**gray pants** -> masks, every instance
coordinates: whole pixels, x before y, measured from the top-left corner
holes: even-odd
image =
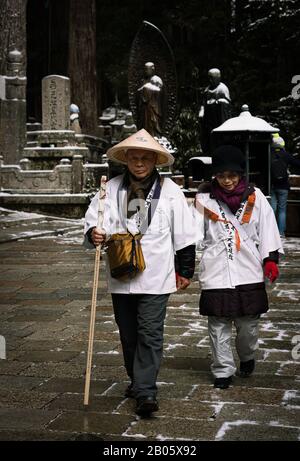
[[[236,348],[240,361],[246,361],[254,359],[255,353],[258,347],[258,333],[259,315],[249,315],[235,318],[208,316],[208,329],[210,340],[213,361],[211,366],[211,370],[215,378],[229,377],[235,374],[236,368],[231,346],[232,330],[232,322],[234,323],[237,333],[235,342]]]
[[[133,389],[137,398],[143,396],[155,396],[157,391],[156,381],[162,357],[163,347],[163,341],[164,321],[166,313],[166,305],[170,294],[156,295],[151,295],[143,294],[139,295],[129,294],[112,294],[112,298],[115,317],[116,322],[119,328],[125,365],[127,373],[133,383]]]

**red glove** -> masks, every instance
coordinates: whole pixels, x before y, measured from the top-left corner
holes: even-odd
[[[279,274],[279,272],[277,264],[273,261],[267,261],[264,266],[264,274],[271,282],[272,283],[278,278]]]

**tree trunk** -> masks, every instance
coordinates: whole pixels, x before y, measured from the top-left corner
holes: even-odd
[[[0,19],[0,75],[6,75],[7,71],[7,57],[10,50],[17,49],[22,52],[23,60],[22,72],[25,76],[26,70],[26,8],[27,0],[0,0],[0,12],[1,10]]]
[[[77,104],[80,109],[80,120],[83,133],[95,135],[97,124],[97,83],[96,60],[96,4],[95,0],[73,0],[70,2],[69,41],[69,76],[71,80],[71,102]]]

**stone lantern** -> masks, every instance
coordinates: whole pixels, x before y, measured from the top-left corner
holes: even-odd
[[[243,105],[239,116],[227,120],[221,125],[213,130],[211,135],[214,149],[222,144],[231,144],[240,148],[245,154],[247,179],[262,189],[265,195],[269,196],[271,187],[270,167],[271,159],[271,134],[279,132],[279,129],[272,126],[261,118],[252,116],[247,105]]]

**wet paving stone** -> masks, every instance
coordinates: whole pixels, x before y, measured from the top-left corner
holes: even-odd
[[[211,354],[207,331],[207,318],[198,316],[199,288],[196,276],[188,290],[170,295],[165,326],[164,356],[158,378],[158,395],[160,409],[153,418],[146,420],[135,416],[135,400],[124,398],[124,390],[129,382],[124,368],[117,326],[114,321],[111,298],[106,294],[105,263],[101,261],[97,308],[90,402],[87,410],[83,405],[87,348],[93,277],[94,251],[85,250],[81,245],[82,222],[71,223],[70,232],[59,236],[54,235],[61,222],[53,220],[51,229],[53,236],[0,243],[0,335],[5,336],[7,347],[7,360],[0,360],[0,440],[110,440],[114,441],[165,440],[298,440],[300,423],[299,358],[293,358],[294,340],[300,333],[300,245],[298,239],[286,239],[287,252],[280,266],[281,275],[277,284],[268,287],[271,309],[260,321],[260,341],[255,372],[250,379],[234,378],[234,385],[223,391],[214,388],[210,370]],[[16,234],[23,231],[18,221],[9,220],[9,232]],[[235,353],[237,368],[240,361]]]
[[[262,423],[266,423],[279,426],[285,426],[298,427],[300,419],[300,408],[285,408],[281,406],[273,405],[256,405],[256,406],[241,404],[232,405],[224,404],[217,416],[218,421],[223,420],[229,422],[233,421],[244,420]]]
[[[29,366],[23,370],[20,374],[24,376],[42,377],[49,378],[79,378],[84,376],[85,372],[85,365],[81,365],[76,363],[71,364],[69,363],[34,363]]]
[[[93,364],[97,366],[118,366],[116,367],[124,365],[123,364],[123,358],[121,354],[114,350],[110,352],[112,353],[98,353],[93,355]],[[80,354],[77,358],[76,360],[80,363],[86,363],[86,357],[84,354]]]
[[[192,390],[192,385],[187,384],[183,384],[177,385],[174,383],[158,383],[158,392],[159,398],[168,398],[171,394],[175,398],[181,399],[189,395]],[[106,395],[110,396],[119,395],[123,395],[125,387],[123,383],[116,383],[111,389],[107,391]]]
[[[156,416],[149,419],[140,419],[136,424],[132,425],[126,433],[127,436],[136,436],[140,434],[144,435],[146,439],[163,440],[214,440],[215,437],[219,428],[219,424],[215,422],[210,422],[206,420],[196,419],[186,417],[184,418],[176,418],[160,417]]]
[[[65,394],[53,399],[50,403],[46,405],[46,408],[52,410],[77,411],[87,411],[83,403],[83,395]],[[87,409],[90,412],[112,413],[117,410],[123,399],[123,398],[103,396],[99,396],[91,395]]]
[[[11,408],[33,408],[40,409],[48,404],[58,396],[54,393],[45,394],[47,393],[41,393],[35,390],[27,391],[22,390],[18,391],[14,390],[15,391],[0,389],[0,407]]]
[[[47,426],[49,430],[63,431],[67,429],[70,432],[104,434],[121,434],[127,430],[133,420],[134,419],[125,415],[108,414],[92,412],[87,412],[69,411],[62,414]]]
[[[31,351],[29,352],[25,352],[20,355],[17,360],[28,362],[44,362],[48,363],[55,362],[67,362],[70,360],[75,358],[78,354],[78,352],[66,352],[62,351],[58,352],[54,351]]]
[[[191,357],[187,356],[175,357],[176,356],[168,357],[164,357],[162,362],[162,366],[166,368],[183,369],[188,370],[203,371],[207,370],[209,366],[207,358],[201,358],[200,352],[198,357]],[[206,356],[209,353],[205,353]]]
[[[20,373],[21,375],[45,378],[82,378],[85,376],[86,364],[84,363],[71,362],[67,363],[42,363],[28,364]],[[91,372],[92,379],[98,380],[117,381],[124,381],[128,378],[123,366],[116,367],[110,366],[101,367],[93,364],[92,373]]]
[[[299,428],[289,427],[279,427],[271,425],[262,425],[252,422],[247,423],[247,421],[244,420],[233,423],[224,423],[224,424],[217,435],[216,440],[229,441],[298,441],[300,432]]]
[[[58,351],[62,350],[65,346],[65,342],[63,339],[59,340],[55,345],[52,340],[33,340],[29,338],[27,338],[27,340],[20,343],[18,347],[18,350],[23,351]]]
[[[19,311],[14,314],[9,316],[8,321],[13,322],[27,322],[25,321],[34,322],[47,322],[61,318],[59,317],[61,316],[54,312],[52,313],[47,312],[43,313],[33,312],[32,313],[28,312],[29,313],[21,312]]]
[[[15,376],[19,374],[29,368],[31,364],[30,363],[13,361],[4,360],[0,360],[0,376],[7,375],[11,375]]]
[[[207,371],[198,371],[190,369],[173,369],[169,368],[161,367],[158,377],[158,382],[174,383],[179,384],[186,384],[197,385],[201,383],[211,383],[212,381],[211,374]]]
[[[156,414],[160,417],[179,418],[186,417],[184,418],[198,419],[210,421],[211,420],[213,421],[216,417],[216,409],[214,403],[205,403],[186,400],[178,398],[168,399],[166,395],[164,398],[159,398],[159,412]],[[118,412],[122,414],[134,414],[135,406],[135,402],[127,398],[118,408]]]
[[[0,389],[4,389],[8,390],[12,389],[16,389],[31,390],[36,388],[42,384],[43,383],[43,379],[39,378],[22,376],[6,375],[0,375]]]
[[[198,387],[190,396],[190,399],[200,401],[236,402],[240,402],[250,404],[273,404],[271,405],[281,404],[284,397],[284,392],[283,390],[247,387],[241,387],[235,385],[224,390],[222,389],[216,389],[211,386],[210,388],[206,388],[203,386]]]
[[[20,430],[23,429],[27,430],[30,429],[35,429],[39,430],[46,427],[46,425],[55,419],[60,412],[54,410],[50,411],[31,409],[2,408],[0,408],[0,430],[5,429],[16,429]]]
[[[247,387],[251,386],[256,388],[275,389],[300,389],[300,382],[298,381],[296,376],[287,376],[273,375],[253,374],[252,376],[246,379],[245,378],[235,377],[234,380],[236,386]]]
[[[41,441],[39,442],[46,441],[72,441],[76,440],[77,434],[71,434],[67,432],[62,433],[48,430],[41,430],[37,429],[33,430],[22,429],[22,427],[19,427],[12,430],[0,430],[0,441]]]
[[[38,387],[40,392],[69,393],[76,393],[83,394],[84,390],[84,385],[85,381],[83,379],[69,378],[51,378]],[[113,383],[108,381],[103,381],[100,380],[96,381],[91,381],[91,385],[90,389],[91,393],[97,394],[101,394],[105,391],[109,389]]]
[[[279,375],[288,376],[292,376],[298,378],[296,379],[300,379],[300,362],[298,362],[292,361],[289,363],[282,363],[277,373]]]

